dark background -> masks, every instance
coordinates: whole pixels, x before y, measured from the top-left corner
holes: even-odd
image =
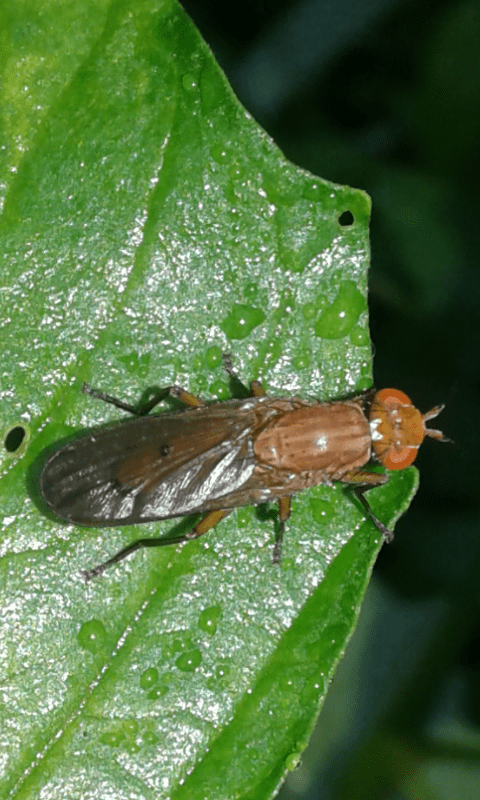
[[[370,307],[376,385],[401,387],[422,411],[442,402],[448,403],[437,424],[456,444],[425,443],[417,460],[421,476],[420,490],[410,510],[397,524],[395,542],[381,552],[357,630],[331,690],[308,752],[281,792],[281,798],[366,798],[480,798],[480,557],[479,494],[480,216],[480,2],[349,0],[234,0],[184,0],[183,4],[215,54],[241,101],[293,162],[330,181],[364,189],[372,197]]]

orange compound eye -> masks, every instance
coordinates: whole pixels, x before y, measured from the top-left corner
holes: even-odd
[[[397,389],[387,388],[388,389],[383,389],[377,392],[373,401],[385,406],[400,405],[412,406],[412,402],[408,396],[403,392]]]
[[[390,470],[398,470],[403,469],[411,465],[417,456],[418,451],[418,447],[404,446],[398,451],[394,448],[384,453],[380,459],[381,462],[384,467]]]

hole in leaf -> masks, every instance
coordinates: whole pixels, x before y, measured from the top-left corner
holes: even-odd
[[[11,429],[5,437],[4,442],[5,449],[9,452],[13,453],[17,451],[21,445],[25,437],[25,429],[21,426],[16,426]]]
[[[343,227],[347,227],[353,225],[354,221],[354,216],[352,212],[348,210],[346,210],[339,216],[338,220],[339,224]]]

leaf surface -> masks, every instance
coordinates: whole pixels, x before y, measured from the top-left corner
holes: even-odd
[[[245,382],[261,377],[269,393],[331,398],[362,390],[372,383],[366,299],[370,200],[361,192],[327,183],[291,165],[236,100],[210,52],[183,11],[174,2],[92,3],[83,0],[71,7],[53,2],[12,7],[3,29],[2,240],[2,421],[4,442],[1,481],[2,702],[0,795],[11,798],[197,798],[270,797],[301,755],[334,670],[350,636],[379,546],[378,534],[339,487],[318,487],[295,498],[280,569],[272,565],[273,519],[264,509],[240,509],[202,540],[176,548],[143,551],[85,587],[79,571],[98,563],[135,539],[183,530],[188,522],[166,521],[135,528],[85,529],[61,524],[45,513],[38,495],[38,474],[48,448],[85,427],[121,418],[121,413],[80,393],[83,380],[134,404],[146,390],[176,383],[211,400],[232,396],[220,354],[228,351]],[[387,524],[405,509],[417,483],[412,468],[371,494],[372,507]],[[6,436],[14,429],[26,431],[23,442]]]

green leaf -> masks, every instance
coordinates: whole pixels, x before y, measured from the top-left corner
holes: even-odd
[[[220,354],[229,351],[243,380],[261,377],[270,393],[328,398],[362,390],[372,384],[366,303],[369,201],[364,193],[330,184],[291,165],[236,100],[206,45],[176,2],[94,3],[27,2],[9,9],[3,23],[2,107],[2,413],[3,437],[1,551],[2,765],[0,795],[11,798],[189,798],[270,797],[301,755],[337,663],[354,628],[364,590],[380,544],[378,533],[339,487],[320,487],[295,498],[280,569],[272,565],[273,522],[262,510],[240,509],[203,539],[181,547],[142,551],[86,587],[78,575],[135,539],[179,530],[178,521],[150,524],[137,528],[85,529],[61,524],[44,513],[38,495],[38,473],[47,448],[86,426],[118,419],[122,414],[80,393],[83,380],[134,403],[147,388],[177,383],[209,399],[231,396]],[[404,510],[415,488],[416,470],[408,470],[371,495],[372,506],[387,524]]]

